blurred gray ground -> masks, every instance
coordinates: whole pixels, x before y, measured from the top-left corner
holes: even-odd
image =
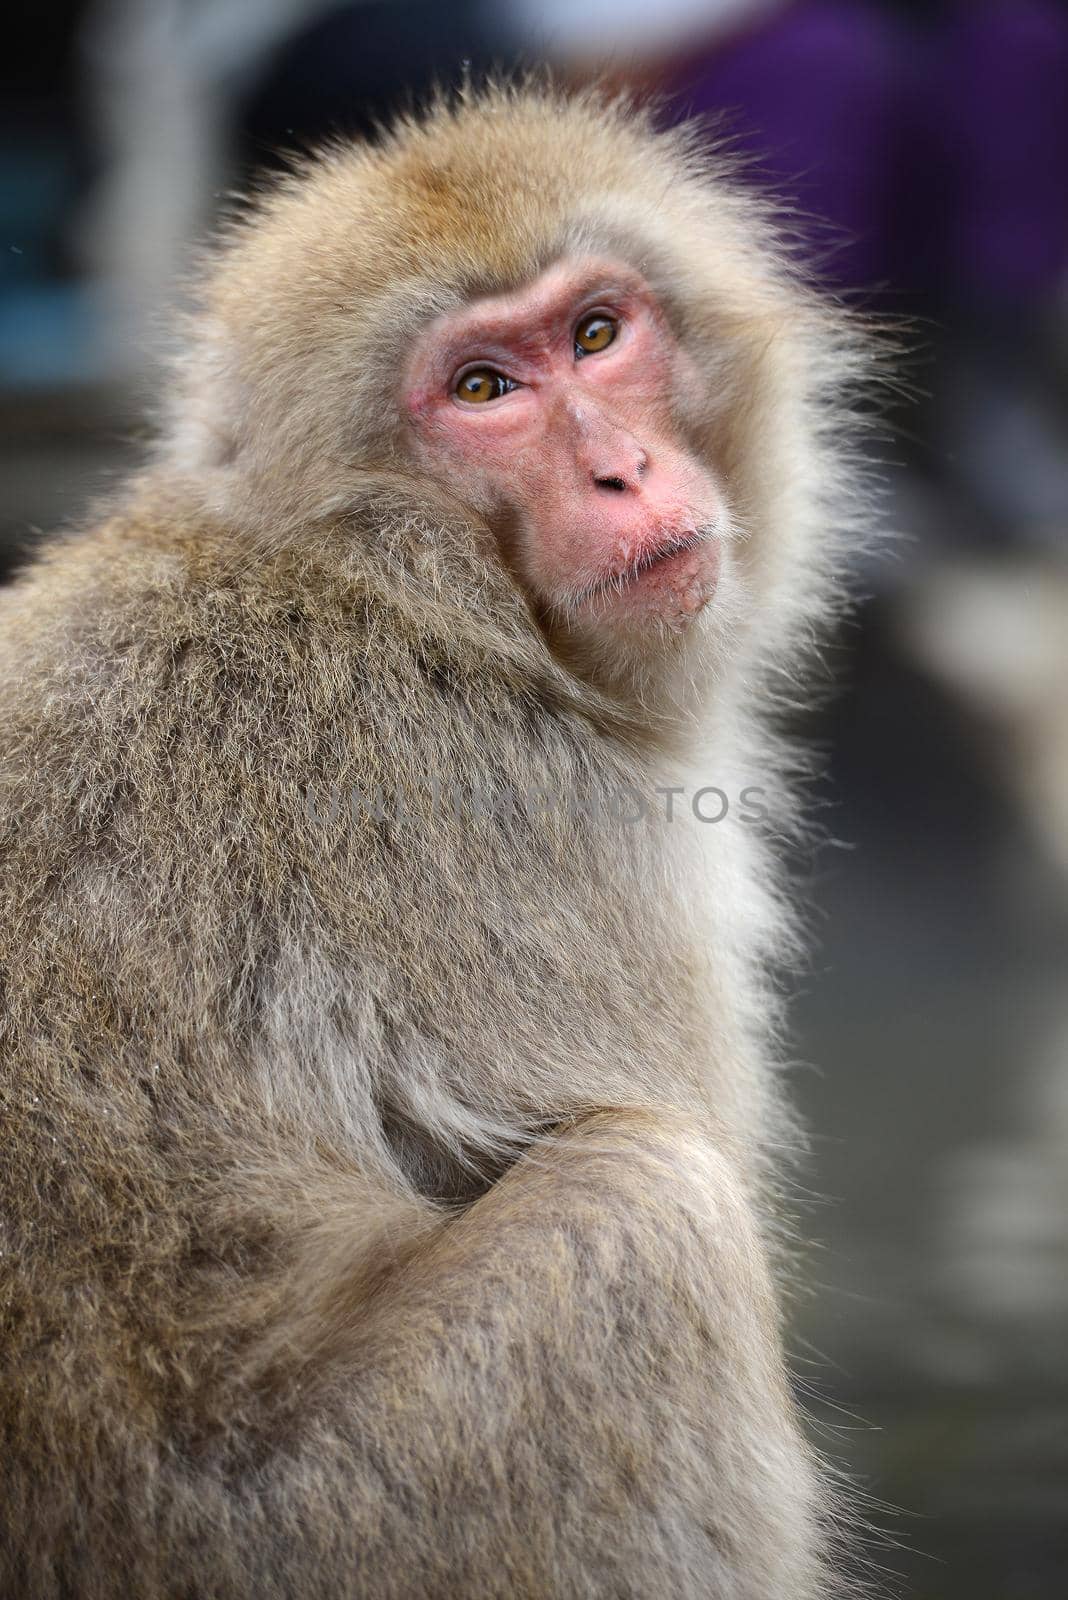
[[[988,780],[978,732],[894,654],[877,604],[862,619],[844,689],[822,728],[831,754],[825,825],[846,847],[823,846],[806,892],[817,910],[822,949],[797,1010],[799,1056],[816,1067],[798,1072],[796,1087],[815,1137],[810,1180],[826,1202],[812,1207],[806,1222],[825,1248],[810,1259],[818,1290],[798,1311],[798,1336],[809,1345],[825,1446],[904,1517],[874,1512],[874,1521],[905,1547],[881,1553],[887,1569],[906,1574],[905,1595],[990,1600],[1046,1600],[1068,1594],[1068,909],[1064,890]]]
[[[826,843],[806,870],[805,895],[815,909],[820,951],[796,1009],[799,1067],[794,1084],[815,1136],[805,1231],[821,1242],[809,1260],[815,1290],[797,1307],[794,1342],[803,1383],[825,1447],[889,1508],[871,1513],[889,1542],[878,1552],[889,1591],[925,1600],[1054,1600],[1068,1593],[1068,1347],[1064,1263],[1068,1160],[1068,913],[1063,892],[988,779],[980,748],[956,711],[904,662],[893,645],[885,598],[869,604],[841,654],[845,688],[812,729],[828,749]],[[136,455],[136,405],[116,393],[86,392],[0,403],[0,565],[38,529],[73,519]]]

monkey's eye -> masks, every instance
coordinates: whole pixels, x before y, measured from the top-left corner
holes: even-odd
[[[454,387],[454,392],[459,399],[468,403],[481,404],[499,398],[517,387],[514,381],[488,368],[471,370],[461,376]]]
[[[585,318],[579,323],[574,336],[576,358],[606,349],[615,339],[619,328],[617,322],[612,318],[600,313],[595,313]]]

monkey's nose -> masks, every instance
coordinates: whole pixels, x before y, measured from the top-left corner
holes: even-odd
[[[647,466],[647,456],[643,449],[614,452],[615,458],[610,464],[603,461],[590,472],[596,488],[616,493],[637,490]]]
[[[604,415],[593,405],[585,401],[569,405],[568,414],[576,451],[577,463],[597,489],[617,493],[638,490],[648,464],[647,451],[630,431]]]

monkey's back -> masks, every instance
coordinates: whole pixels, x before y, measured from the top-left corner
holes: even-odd
[[[3,1120],[2,1490],[44,1545],[76,1541],[87,1470],[143,1508],[170,1451],[204,1452],[219,1471],[242,1411],[241,1471],[293,1411],[292,1373],[331,1336],[339,1271],[357,1299],[387,1236],[394,1261],[435,1223],[439,1203],[479,1191],[530,1129],[591,1102],[640,1102],[647,1061],[694,1058],[699,1021],[688,987],[698,971],[676,934],[674,967],[644,970],[625,855],[643,844],[584,815],[500,805],[505,791],[611,784],[614,768],[578,706],[554,702],[551,678],[504,655],[495,662],[462,629],[389,603],[375,574],[327,544],[302,554],[251,552],[173,507],[150,504],[48,548],[0,603],[3,642],[0,1097]],[[431,782],[444,773],[461,787],[456,795]]]

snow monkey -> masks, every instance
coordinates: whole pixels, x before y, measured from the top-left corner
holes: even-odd
[[[776,1076],[778,966],[794,936],[771,857],[790,810],[789,758],[772,722],[833,602],[854,513],[848,399],[867,357],[848,317],[803,282],[768,213],[698,141],[606,96],[533,86],[464,94],[401,122],[375,145],[333,146],[262,194],[209,253],[177,354],[156,450],[93,525],[47,543],[0,604],[2,800],[0,1591],[23,1600],[604,1597],[797,1600],[834,1591],[833,1500],[802,1432],[784,1367],[779,1310],[780,1154],[797,1140]],[[772,826],[753,826],[736,798],[757,787]]]

